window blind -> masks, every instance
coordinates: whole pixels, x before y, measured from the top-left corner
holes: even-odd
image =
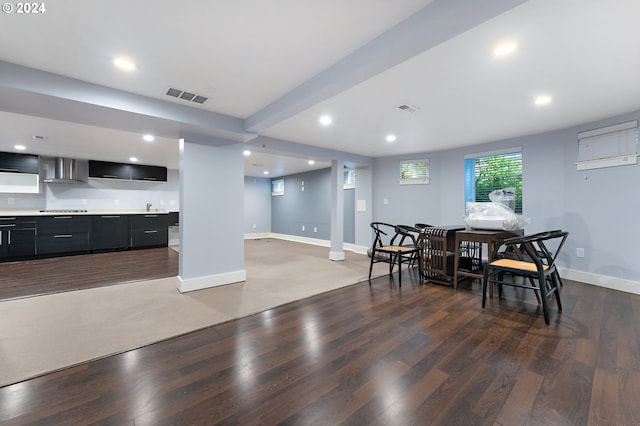
[[[637,164],[638,150],[638,120],[633,120],[627,122],[578,133],[578,141],[579,143],[578,152],[577,170],[582,170],[634,164]]]
[[[279,180],[274,180],[271,182],[272,190],[272,196],[275,196],[284,195],[284,180],[282,179],[277,179]]]
[[[422,159],[420,160],[404,160],[400,162],[400,185],[411,184],[429,184],[430,180],[429,175],[428,159]]]
[[[465,202],[490,202],[489,195],[492,191],[511,187],[516,188],[516,205],[515,212],[522,213],[522,155],[521,151],[465,158]]]

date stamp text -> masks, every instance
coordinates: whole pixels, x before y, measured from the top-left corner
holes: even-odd
[[[4,2],[2,5],[2,12],[6,14],[44,14],[46,11],[45,2],[20,2],[16,3],[8,2]]]

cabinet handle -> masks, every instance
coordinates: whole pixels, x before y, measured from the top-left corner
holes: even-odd
[[[154,181],[158,179],[154,177],[143,177],[143,180],[150,180]]]
[[[15,227],[15,224],[3,224],[5,225],[0,225],[0,227],[6,228],[9,227]]]
[[[2,236],[3,236],[3,232],[0,232],[0,247],[3,243]]]
[[[107,218],[105,219],[114,218],[119,218],[122,216],[114,215],[108,215],[106,216],[101,216],[101,218]]]
[[[8,235],[8,242],[7,240],[8,245],[11,245],[11,230],[9,230]]]
[[[157,215],[146,215],[143,217],[150,218],[154,218],[159,216]]]
[[[55,216],[54,219],[72,219],[72,216]]]
[[[145,232],[144,230],[145,234],[157,233],[159,231],[155,230],[145,230]]]
[[[0,217],[0,220],[16,220],[16,217]]]
[[[118,176],[116,175],[103,175],[104,178],[118,178]]]
[[[54,235],[54,238],[70,238],[74,236],[70,234],[61,234],[59,235]]]
[[[0,171],[9,172],[18,172],[18,169],[12,168],[0,168]]]

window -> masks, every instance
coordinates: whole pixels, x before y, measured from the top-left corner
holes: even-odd
[[[355,188],[355,170],[353,169],[345,169],[344,172],[343,177],[344,175],[343,184],[343,189],[351,189]]]
[[[516,189],[516,194],[515,213],[522,213],[522,156],[520,147],[492,153],[479,154],[465,158],[465,202],[490,202],[489,195],[493,190],[508,188],[512,187]]]
[[[277,180],[272,180],[271,184],[272,188],[272,196],[277,196],[284,195],[284,181],[283,179],[279,179]]]
[[[404,160],[400,162],[400,185],[415,184],[429,184],[429,176],[428,159],[423,159],[421,160]]]
[[[637,164],[638,150],[638,119],[627,122],[578,133],[579,148],[578,155],[577,170],[585,170],[608,167],[626,165]]]

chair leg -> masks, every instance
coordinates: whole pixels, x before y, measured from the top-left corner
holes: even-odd
[[[546,286],[546,280],[543,273],[540,273],[538,279],[538,285],[540,290],[540,294],[541,298],[544,318],[546,326],[550,324],[548,308],[548,304]]]
[[[552,273],[552,281],[554,281],[555,295],[556,300],[558,309],[559,312],[563,311],[562,310],[562,306],[559,291],[559,283],[561,286],[561,281],[560,283],[555,280],[555,277]]]
[[[371,280],[372,270],[374,262],[375,254],[375,249],[372,249],[370,265],[369,272],[369,281]]]
[[[396,254],[398,261],[398,277],[399,287],[401,287],[401,283],[402,269],[401,267],[402,263],[402,256],[400,252],[398,252],[397,256]]]
[[[389,275],[391,276],[392,274],[393,268],[395,265],[395,260],[396,262],[394,255],[391,253],[389,253]]]
[[[488,264],[485,264],[484,269],[483,275],[482,294],[482,307],[484,310],[486,303],[486,296],[488,283],[489,273],[489,268],[490,268]]]

